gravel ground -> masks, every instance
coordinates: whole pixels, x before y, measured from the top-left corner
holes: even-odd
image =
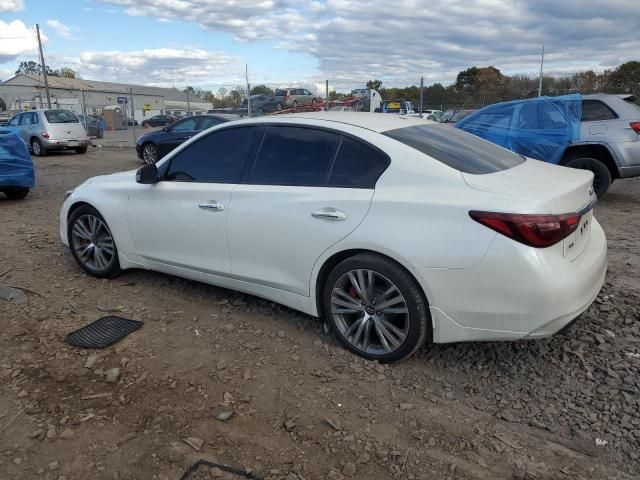
[[[640,443],[640,241],[640,179],[617,181],[595,212],[609,237],[610,266],[605,285],[595,304],[567,329],[551,339],[506,343],[472,343],[426,347],[410,360],[389,367],[361,360],[343,350],[315,319],[266,301],[226,290],[151,272],[131,271],[107,282],[83,275],[58,239],[58,212],[64,191],[93,175],[139,167],[132,149],[93,148],[87,155],[58,154],[36,159],[38,186],[24,202],[0,201],[0,284],[22,287],[29,300],[20,305],[0,300],[0,477],[28,479],[179,479],[187,467],[201,458],[250,470],[267,480],[342,479],[617,479],[638,478]],[[92,351],[71,348],[64,343],[65,334],[101,316],[107,311],[146,322],[142,328],[111,348]],[[216,469],[200,469],[192,478],[241,478]]]

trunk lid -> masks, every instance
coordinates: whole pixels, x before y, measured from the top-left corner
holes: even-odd
[[[496,210],[513,213],[562,214],[578,212],[582,215],[577,230],[563,240],[564,256],[571,261],[577,258],[586,247],[590,233],[596,196],[593,190],[593,173],[589,171],[567,168],[531,159],[527,159],[524,163],[512,168],[494,173],[478,175],[462,173],[464,180],[469,187],[507,197],[502,207]],[[518,200],[517,205],[527,205],[527,210],[514,212],[509,209],[509,197]]]

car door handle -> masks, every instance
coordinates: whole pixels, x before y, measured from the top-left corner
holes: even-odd
[[[215,201],[210,201],[212,202],[202,203],[197,206],[201,209],[217,211],[223,211],[225,208],[223,204],[219,202]]]
[[[335,221],[343,221],[347,219],[347,216],[345,212],[338,210],[334,208],[324,208],[319,210],[312,213],[311,215],[315,218],[325,219]]]

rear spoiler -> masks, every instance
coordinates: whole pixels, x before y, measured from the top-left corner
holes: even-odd
[[[616,96],[621,99],[627,101],[631,102],[635,102],[637,98],[636,97],[634,94],[617,94]]]

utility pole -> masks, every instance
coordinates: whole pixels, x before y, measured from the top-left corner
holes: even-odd
[[[250,119],[252,115],[251,94],[251,89],[248,76],[248,64],[245,64],[245,70],[247,89],[247,115]]]
[[[36,24],[37,36],[39,47],[40,57],[41,61],[41,65],[44,81],[47,99],[48,108],[51,109],[51,102],[49,89],[46,68],[41,40],[39,26],[40,25]]]
[[[190,91],[188,87],[186,92],[187,96],[187,116],[189,116],[191,115],[190,104]]]
[[[543,73],[544,53],[544,46],[543,44],[542,49],[541,64],[540,68],[539,85],[538,97],[542,96],[542,91]]]

